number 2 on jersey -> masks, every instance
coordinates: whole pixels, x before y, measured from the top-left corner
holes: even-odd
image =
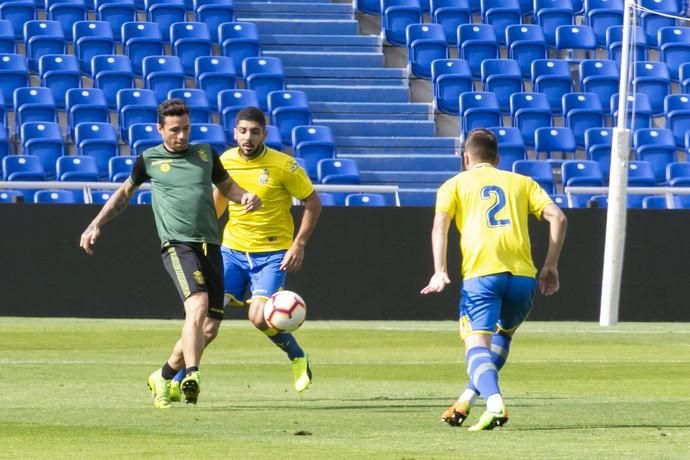
[[[497,219],[496,216],[504,207],[506,203],[505,194],[501,188],[497,186],[486,186],[481,189],[481,199],[492,199],[496,201],[486,210],[487,220],[489,227],[505,227],[511,225],[510,219]]]

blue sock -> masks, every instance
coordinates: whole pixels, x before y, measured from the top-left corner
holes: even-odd
[[[512,339],[512,337],[497,333],[492,335],[491,356],[496,367],[498,372],[503,367],[507,360]],[[466,388],[479,394],[479,390],[474,385],[470,379]]]
[[[178,383],[182,381],[186,375],[186,369],[183,368],[183,369],[177,372],[173,378],[173,381],[178,382]]]
[[[467,353],[466,360],[467,360],[468,374],[470,381],[485,399],[494,394],[500,394],[498,383],[498,372],[488,348],[479,346],[470,349]]]
[[[304,357],[304,352],[301,348],[292,334],[285,332],[280,332],[273,335],[266,335],[274,344],[287,353],[289,359],[292,360],[296,358]]]

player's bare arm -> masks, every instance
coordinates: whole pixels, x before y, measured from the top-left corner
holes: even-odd
[[[217,189],[223,196],[229,200],[242,205],[247,212],[255,211],[261,207],[261,199],[255,194],[247,191],[230,178],[229,178],[217,184],[216,185]],[[218,213],[218,201],[216,201],[216,210]]]
[[[448,232],[450,226],[451,220],[450,216],[444,212],[436,212],[432,232],[432,249],[434,264],[434,272],[427,286],[422,289],[420,293],[425,294],[441,292],[451,282],[447,273],[447,254]]]
[[[318,193],[314,190],[304,201],[304,211],[298,232],[283,259],[281,263],[280,269],[292,272],[298,271],[303,263],[305,250],[307,243],[315,228],[321,211],[321,203]]]
[[[81,235],[80,246],[87,254],[91,255],[94,253],[93,246],[100,235],[100,227],[107,222],[123,212],[126,208],[137,187],[132,184],[127,180],[122,184],[108,200],[98,214],[87,227]]]
[[[556,293],[559,289],[558,262],[565,238],[567,227],[567,220],[564,214],[557,205],[550,203],[544,210],[542,214],[543,219],[549,223],[549,242],[546,256],[543,267],[539,275],[539,288],[541,293],[548,296]]]

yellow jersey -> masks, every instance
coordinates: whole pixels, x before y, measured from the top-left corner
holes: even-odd
[[[223,233],[223,246],[242,252],[269,252],[288,249],[293,241],[294,233],[294,225],[290,209],[293,197],[303,201],[315,190],[303,168],[290,156],[265,146],[263,152],[253,159],[242,158],[238,148],[232,148],[224,152],[220,158],[223,166],[235,182],[246,190],[259,196],[263,202],[261,208],[251,212],[245,212],[242,205],[230,202],[228,207],[229,217]]]
[[[444,183],[437,192],[436,212],[445,212],[454,220],[460,236],[460,250],[462,255],[461,274],[464,279],[506,272],[519,276],[535,277],[537,270],[532,260],[530,240],[528,230],[528,217],[531,213],[539,219],[545,207],[552,202],[548,194],[532,179],[526,176],[500,170],[487,163],[481,163],[469,170],[459,174]]]

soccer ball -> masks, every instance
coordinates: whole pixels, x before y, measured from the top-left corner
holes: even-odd
[[[306,302],[296,293],[291,291],[283,290],[272,295],[265,304],[264,309],[264,317],[267,324],[274,329],[281,332],[291,332],[297,330],[302,324],[306,317]]]

